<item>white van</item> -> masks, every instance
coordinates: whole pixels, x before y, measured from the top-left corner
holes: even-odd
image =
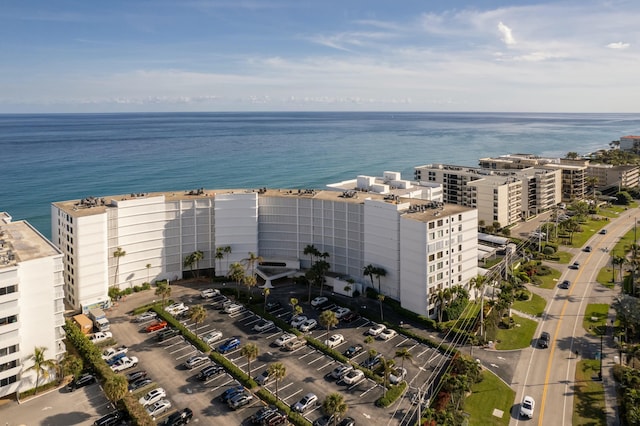
[[[237,313],[242,311],[245,309],[243,305],[237,304],[232,304],[226,307],[225,306],[224,312],[231,314]]]

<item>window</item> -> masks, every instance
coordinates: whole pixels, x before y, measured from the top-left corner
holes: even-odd
[[[17,286],[18,285],[9,285],[11,286],[1,287],[0,288],[0,296],[17,292],[18,291]]]
[[[0,357],[1,357],[17,352],[19,349],[19,345],[15,344],[17,345],[7,346],[9,347],[0,348]]]
[[[0,364],[0,372],[6,371],[6,370],[17,367],[18,365],[18,360],[14,360],[3,364]]]
[[[0,318],[0,326],[5,326],[3,325],[11,324],[17,322],[17,315],[11,315],[11,316]]]
[[[0,387],[3,387],[16,382],[17,380],[17,376],[15,375],[1,380],[0,381]]]
[[[443,220],[441,219],[440,218],[437,222],[437,226],[443,226]]]

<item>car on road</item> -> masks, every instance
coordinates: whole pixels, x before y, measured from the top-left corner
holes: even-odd
[[[350,323],[357,320],[361,318],[362,317],[358,314],[352,311],[340,319],[345,323]]]
[[[113,337],[112,333],[107,331],[108,332],[99,332],[92,334],[89,338],[90,341],[95,344],[98,343],[103,342]]]
[[[197,367],[208,362],[210,360],[206,355],[202,354],[197,354],[199,355],[194,355],[188,358],[184,363],[184,367],[188,369],[192,369]]]
[[[200,297],[204,299],[212,298],[216,296],[220,295],[220,290],[216,289],[205,289],[200,292]]]
[[[520,411],[520,416],[530,418],[532,418],[534,413],[535,403],[534,399],[530,396],[525,396],[521,404]]]
[[[180,334],[179,330],[175,328],[168,327],[158,332],[157,337],[158,341],[162,342]]]
[[[398,334],[395,330],[387,328],[378,334],[377,338],[378,338],[385,341],[389,340],[393,338]]]
[[[576,261],[577,262],[575,262],[569,267],[572,269],[578,270],[580,267],[580,263]]]
[[[386,326],[382,324],[378,324],[374,323],[369,329],[366,333],[372,336],[377,336],[383,331],[386,329]]]
[[[328,302],[328,298],[324,296],[317,296],[319,297],[315,297],[311,302],[311,304],[315,309],[315,307],[319,307]]]
[[[161,330],[167,327],[168,323],[164,320],[160,320],[153,323],[148,326],[147,326],[145,330],[149,333]]]
[[[303,323],[308,320],[308,317],[303,315],[296,315],[291,319],[290,324],[292,327],[297,328]]]
[[[157,318],[157,313],[152,311],[148,311],[136,316],[133,320],[133,322],[140,323],[152,320],[153,319]]]
[[[564,289],[569,289],[570,285],[570,281],[566,280],[563,280],[559,286],[559,288]]]
[[[151,405],[146,408],[147,413],[153,418],[155,418],[161,415],[167,411],[171,408],[171,402],[165,399],[161,399],[163,400],[158,401]]]
[[[236,395],[244,392],[245,390],[246,389],[242,386],[235,386],[227,388],[220,396],[219,399],[222,402],[226,402]]]
[[[605,229],[601,229],[599,232],[599,234],[603,235],[607,234],[607,230]]]
[[[236,410],[247,405],[251,403],[254,397],[251,393],[247,392],[243,392],[231,398],[228,402],[229,407],[234,410]]]
[[[340,334],[335,334],[331,336],[324,342],[327,347],[332,348],[333,348],[339,345],[345,341],[344,335]]]
[[[193,417],[193,411],[189,408],[185,408],[171,414],[158,425],[165,426],[182,426],[188,424]]]
[[[270,329],[274,327],[274,322],[270,320],[262,320],[260,321],[254,325],[253,330],[257,332],[262,332]]]
[[[391,374],[389,376],[389,382],[393,385],[399,384],[401,382],[406,378],[407,374],[407,370],[403,367],[399,367]]]
[[[538,340],[538,346],[542,348],[548,348],[550,340],[550,334],[547,332],[542,332]]]
[[[299,330],[303,332],[308,332],[316,328],[318,323],[315,319],[308,319],[303,323],[299,326]]]
[[[347,385],[352,385],[358,383],[362,380],[363,380],[365,376],[363,371],[358,369],[353,369],[353,370],[349,372],[345,375],[342,378],[342,382],[343,382]]]
[[[273,344],[277,347],[281,347],[288,343],[290,341],[296,340],[298,338],[295,334],[291,333],[284,333],[273,342]]]
[[[284,350],[289,351],[294,351],[306,345],[307,342],[305,338],[300,337],[296,337],[296,339],[287,342],[283,347]]]
[[[125,377],[129,383],[134,382],[140,379],[147,377],[147,372],[143,370],[139,370],[141,371],[137,371],[129,373],[125,376]]]
[[[67,390],[72,393],[76,389],[84,387],[94,383],[96,383],[96,378],[93,374],[89,373],[85,373],[72,382],[67,386]]]
[[[212,330],[214,331],[209,332],[204,335],[203,335],[201,339],[208,345],[210,345],[222,339],[223,335],[222,331],[216,330]]]
[[[348,308],[344,307],[340,307],[335,311],[335,315],[338,320],[342,319],[343,318],[350,313],[351,313],[351,310]]]
[[[348,358],[352,358],[361,353],[364,349],[363,345],[359,344],[355,344],[346,349],[343,355],[347,357]]]
[[[206,381],[212,377],[216,376],[225,372],[225,370],[222,366],[218,365],[208,365],[201,370],[197,375],[197,379],[201,381]]]
[[[130,383],[128,387],[129,392],[133,392],[140,389],[153,383],[152,379],[148,378],[142,378],[137,380]]]
[[[158,401],[166,397],[166,392],[163,388],[159,387],[152,390],[139,399],[139,403],[144,407],[153,404]]]
[[[353,366],[349,365],[340,365],[336,367],[335,367],[330,374],[330,376],[337,380],[339,380],[346,374],[353,370]]]
[[[294,411],[302,413],[318,403],[318,397],[313,393],[309,393],[304,396],[297,402],[293,406],[292,408]]]
[[[119,372],[137,366],[138,362],[138,358],[134,356],[130,357],[125,356],[125,357],[118,360],[115,364],[111,365],[111,369],[115,372]]]
[[[586,246],[584,249],[585,252],[592,252],[592,247],[590,246]]]
[[[222,354],[232,351],[238,348],[239,348],[240,344],[241,344],[240,339],[236,338],[233,338],[228,340],[222,344],[217,348],[217,351]]]
[[[275,302],[270,302],[266,303],[265,308],[266,311],[268,312],[272,312],[281,308],[282,306],[280,302],[278,301],[273,301]]]
[[[270,378],[269,369],[265,370],[259,375],[255,378],[255,381],[258,385],[263,386],[269,381]]]
[[[366,359],[359,364],[363,367],[370,369],[374,369],[377,365],[381,363],[382,354],[376,354],[375,356],[371,357],[371,356]]]

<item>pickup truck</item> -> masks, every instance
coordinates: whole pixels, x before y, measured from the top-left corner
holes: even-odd
[[[121,354],[126,354],[128,351],[128,347],[123,345],[123,346],[118,347],[116,348],[112,347],[105,349],[102,353],[102,359],[106,361],[108,361],[112,359]]]
[[[138,358],[134,356],[130,357],[125,357],[123,358],[118,360],[115,364],[111,366],[111,369],[115,372],[120,372],[125,370],[129,368],[135,367],[138,363]]]

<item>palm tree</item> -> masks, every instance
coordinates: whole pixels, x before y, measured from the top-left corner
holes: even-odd
[[[224,258],[224,248],[222,247],[218,247],[217,249],[216,247],[215,259],[218,260],[219,270],[216,274],[217,275],[222,271],[222,267],[221,263],[223,258]]]
[[[231,265],[228,274],[228,276],[236,282],[237,286],[237,294],[238,300],[240,297],[240,284],[243,280],[245,275],[245,271],[243,267],[240,263],[236,262]]]
[[[275,381],[275,387],[276,385],[275,392],[276,400],[278,400],[278,387],[279,383],[286,375],[286,367],[280,362],[269,365],[268,369],[269,377],[273,377]]]
[[[329,310],[325,310],[320,314],[319,319],[320,324],[327,328],[327,338],[330,332],[330,328],[337,325],[339,321],[336,316],[336,312]]]
[[[255,270],[256,264],[260,264],[264,259],[260,256],[257,255],[252,252],[247,253],[249,256],[243,260],[251,271],[251,275],[255,277]]]
[[[252,275],[245,275],[243,279],[244,285],[248,288],[251,298],[252,296],[252,289],[257,285],[257,281],[256,276]]]
[[[264,306],[263,308],[266,312],[266,308],[267,300],[270,294],[270,290],[269,288],[265,288],[263,292],[264,298]]]
[[[258,346],[254,343],[248,343],[241,349],[241,356],[245,356],[247,359],[248,376],[251,378],[251,361],[255,360],[259,354],[259,350]]]
[[[188,266],[191,271],[193,277],[193,267],[195,263],[195,261],[193,253],[192,253],[184,257],[183,264],[183,265],[186,269]]]
[[[193,261],[195,265],[196,273],[196,277],[199,277],[199,264],[198,266],[199,261],[203,259],[204,255],[202,251],[198,250],[196,250],[196,251],[192,253]]]
[[[33,363],[32,367],[27,368],[27,371],[32,370],[36,372],[35,393],[37,394],[40,379],[41,375],[45,379],[49,377],[51,369],[55,369],[56,365],[56,361],[52,359],[46,359],[45,357],[46,347],[35,347],[33,353],[30,358]]]
[[[198,325],[202,323],[206,320],[207,316],[207,310],[201,305],[194,305],[189,311],[189,317],[195,324],[195,333],[198,339]]]
[[[126,255],[126,251],[125,251],[120,247],[116,247],[118,248],[114,251],[113,255],[116,260],[116,269],[114,279],[114,287],[118,286],[118,282],[119,282],[118,278],[119,272],[119,268],[120,258],[125,256]]]
[[[348,405],[346,403],[343,395],[337,392],[327,395],[322,405],[323,409],[326,414],[330,416],[334,416],[333,425],[336,426],[338,419],[342,418],[346,413],[348,409]]]
[[[163,281],[158,283],[156,288],[155,293],[156,296],[160,296],[162,299],[162,307],[164,308],[165,304],[165,300],[171,296],[171,288],[166,281]]]
[[[395,352],[395,358],[400,358],[401,360],[401,366],[403,369],[404,361],[407,360],[412,361],[413,357],[411,353],[408,348],[404,347]]]
[[[309,269],[313,266],[314,262],[314,256],[318,256],[320,253],[318,249],[313,245],[311,244],[312,245],[307,245],[303,251],[304,255],[309,255],[310,259],[310,265]]]
[[[384,380],[383,387],[384,390],[383,397],[386,397],[387,387],[389,383],[389,376],[394,372],[394,368],[395,363],[393,359],[387,360],[387,359],[383,357],[382,360],[382,364],[383,376]]]
[[[486,276],[478,274],[478,275],[470,280],[470,283],[476,291],[476,300],[478,291],[480,291],[481,299],[480,322],[480,337],[482,338],[484,334],[483,332],[484,316],[483,301],[484,303],[484,288],[487,280]]]
[[[229,256],[232,252],[232,250],[231,246],[227,246],[223,247],[223,253],[225,254],[227,266],[227,270],[229,267],[229,263],[228,265],[229,260]]]
[[[148,276],[147,283],[151,284],[150,283],[150,270],[152,265],[149,262],[147,265],[146,263],[147,275]]]
[[[623,266],[627,261],[625,257],[623,256],[613,255],[611,260],[612,264],[612,269],[614,270],[613,277],[613,282],[615,282],[615,267],[618,266],[619,268],[619,277],[621,281],[622,279],[622,270]]]
[[[326,280],[325,276],[330,268],[330,264],[324,260],[320,260],[315,262],[311,269],[307,272],[307,276],[316,286],[320,286],[320,294],[322,295],[323,290],[323,286]]]
[[[128,383],[124,375],[109,374],[105,382],[103,387],[105,394],[109,400],[113,403],[115,403],[123,398],[128,394]]]
[[[377,298],[379,302],[381,318],[381,321],[384,321],[383,307],[383,303],[385,299],[385,295],[381,294],[379,294],[378,293]]]
[[[443,290],[438,290],[436,294],[436,298],[438,305],[438,322],[442,322],[442,318],[444,307],[445,296]]]
[[[289,304],[292,308],[292,313],[295,314],[296,308],[296,306],[299,306],[299,301],[297,298],[291,297],[293,298],[290,298]]]
[[[378,267],[374,268],[374,275],[376,276],[378,283],[378,293],[382,293],[381,290],[381,285],[380,278],[386,276],[387,273],[385,269],[381,267]]]
[[[366,277],[367,275],[370,278],[372,287],[374,287],[374,283],[373,278],[375,274],[376,268],[374,265],[370,264],[366,266],[365,266],[363,271],[363,275]]]

